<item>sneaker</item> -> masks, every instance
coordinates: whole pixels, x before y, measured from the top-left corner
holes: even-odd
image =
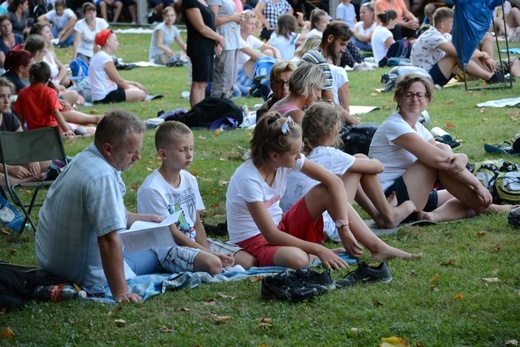
[[[170,56],[168,60],[165,65],[168,67],[172,67],[177,65],[176,64],[178,63],[178,58],[175,56]]]
[[[323,293],[336,289],[336,286],[330,275],[330,270],[327,270],[321,273],[305,268],[299,268],[293,274],[297,279],[302,281],[306,286],[310,286],[315,288]]]
[[[496,71],[489,80],[485,81],[489,84],[503,83],[504,81],[504,77],[500,72]]]
[[[390,273],[387,263],[383,262],[377,266],[373,267],[369,265],[365,262],[358,262],[358,268],[346,275],[343,279],[334,281],[338,288],[354,285],[358,283],[365,283],[380,282],[387,283],[391,282],[393,278]]]
[[[303,300],[310,299],[320,294],[316,288],[306,286],[300,281],[296,280],[293,274],[289,271],[284,271],[274,276],[267,276],[262,279],[261,292],[261,298],[264,300],[273,300],[273,299],[285,301],[290,301],[294,303],[299,302]]]
[[[520,207],[517,207],[510,211],[510,212],[508,216],[508,223],[511,225],[517,227],[515,228],[520,228]]]

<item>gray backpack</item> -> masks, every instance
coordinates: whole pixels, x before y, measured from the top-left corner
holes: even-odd
[[[385,83],[385,85],[381,92],[388,92],[392,91],[396,84],[398,78],[406,75],[410,73],[415,73],[426,77],[433,83],[432,79],[429,73],[425,70],[419,67],[413,66],[397,66],[393,68],[387,73],[381,77],[381,83]]]

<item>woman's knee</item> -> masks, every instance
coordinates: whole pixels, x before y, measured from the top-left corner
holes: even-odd
[[[194,260],[194,271],[201,271],[206,272],[212,275],[214,275],[222,273],[222,263],[220,259],[216,256],[212,254],[205,252],[199,252]]]
[[[295,269],[303,267],[308,267],[310,260],[309,254],[302,250],[296,247],[284,246],[279,249],[275,254],[274,259],[274,264],[276,265],[289,267]]]

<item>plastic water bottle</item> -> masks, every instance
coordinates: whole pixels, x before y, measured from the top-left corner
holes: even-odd
[[[71,285],[66,285],[61,284],[57,285],[43,286],[38,286],[34,289],[32,297],[35,298],[45,300],[49,300],[53,302],[59,302],[67,300],[73,300],[87,297],[86,291],[81,290],[79,291]]]

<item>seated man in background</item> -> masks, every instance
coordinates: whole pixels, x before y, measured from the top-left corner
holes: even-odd
[[[66,0],[55,0],[54,9],[37,18],[38,22],[52,22],[52,32],[54,37],[57,41],[56,45],[63,47],[67,47],[72,45],[74,37],[74,26],[78,19],[72,10],[66,7]]]
[[[459,69],[458,57],[455,48],[451,42],[452,37],[450,33],[453,26],[453,10],[444,7],[436,10],[433,16],[433,27],[427,30],[419,36],[412,48],[411,55],[412,64],[422,68],[430,73],[430,74],[435,85],[444,86],[456,74]],[[488,84],[503,82],[504,80],[503,75],[499,72],[495,71],[495,62],[489,54],[476,49],[466,67],[466,72],[477,77],[485,80]]]

